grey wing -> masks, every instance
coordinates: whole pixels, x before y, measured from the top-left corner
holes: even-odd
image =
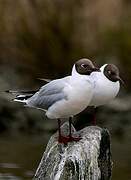
[[[63,90],[66,85],[67,81],[68,83],[68,78],[62,78],[64,79],[60,79],[52,81],[44,86],[40,87],[42,88],[30,98],[28,99],[27,104],[29,106],[30,106],[43,109],[46,110],[51,106],[58,101],[62,100],[63,99],[67,99],[67,95]]]

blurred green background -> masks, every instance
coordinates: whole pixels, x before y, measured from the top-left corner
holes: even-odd
[[[73,63],[80,58],[85,57],[90,59],[100,66],[106,63],[114,63],[120,68],[121,76],[125,82],[125,87],[122,87],[119,95],[117,99],[107,106],[101,107],[98,110],[97,124],[102,127],[107,127],[110,131],[112,138],[112,152],[114,164],[112,180],[127,180],[131,179],[131,120],[131,96],[130,92],[131,88],[131,62],[130,58],[131,50],[131,1],[129,0],[79,0],[32,0],[11,0],[0,0],[0,179],[31,179],[37,167],[49,138],[57,130],[57,124],[55,120],[48,120],[41,111],[28,109],[17,103],[11,101],[12,96],[3,92],[8,89],[37,89],[44,83],[37,80],[38,77],[41,77],[53,79],[63,77],[70,74]]]

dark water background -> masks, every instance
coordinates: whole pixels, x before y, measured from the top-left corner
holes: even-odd
[[[22,135],[24,136],[11,137],[7,137],[7,136],[0,137],[0,179],[19,179],[31,179],[33,176],[37,166],[44,151],[45,145],[46,145],[44,137],[26,136]],[[43,143],[42,141],[43,139]]]

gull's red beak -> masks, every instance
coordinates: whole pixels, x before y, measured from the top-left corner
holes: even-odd
[[[122,85],[125,85],[125,83],[119,76],[117,77],[118,81],[120,81]]]

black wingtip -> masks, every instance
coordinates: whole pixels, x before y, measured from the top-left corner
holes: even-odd
[[[6,90],[3,92],[10,93],[10,90]]]
[[[11,94],[16,93],[17,93],[17,91],[9,90],[5,90],[4,92],[9,93],[13,93]]]

